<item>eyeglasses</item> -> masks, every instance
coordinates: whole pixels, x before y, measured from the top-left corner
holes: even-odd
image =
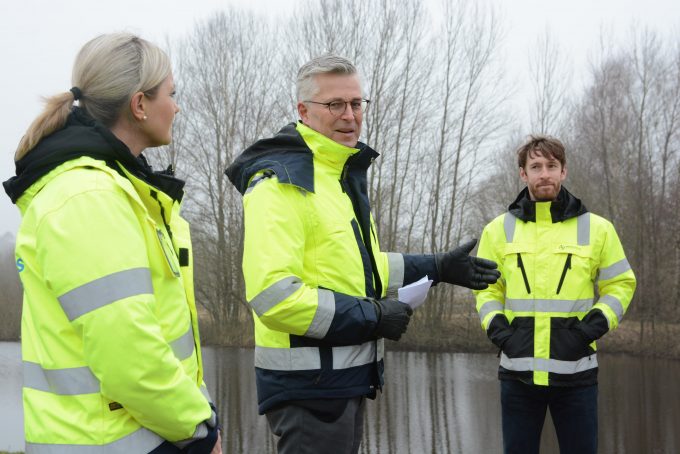
[[[329,110],[332,115],[337,116],[341,116],[346,110],[347,103],[349,104],[353,113],[356,114],[365,112],[371,100],[365,99],[359,100],[343,101],[337,100],[329,102],[318,102],[309,100],[305,102],[326,106]]]

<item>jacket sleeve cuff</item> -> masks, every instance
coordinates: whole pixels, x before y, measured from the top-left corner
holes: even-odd
[[[192,438],[173,443],[177,447],[181,449],[183,453],[192,454],[209,454],[217,442],[219,427],[217,414],[214,405],[211,403],[211,417],[198,425]]]
[[[439,275],[436,268],[435,259],[433,254],[422,254],[416,255],[404,254],[404,280],[403,284],[406,285],[417,281],[425,276],[434,281],[433,285],[439,282]]]
[[[375,331],[377,324],[377,314],[373,303],[368,299],[349,295],[337,292],[332,292],[334,301],[334,313],[327,332],[323,338],[326,341],[332,342],[335,345],[353,345],[375,339]]]

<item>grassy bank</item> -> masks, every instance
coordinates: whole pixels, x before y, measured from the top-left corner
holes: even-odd
[[[489,341],[479,323],[479,318],[475,316],[459,316],[433,324],[415,320],[413,326],[409,326],[407,334],[397,343],[391,343],[390,348],[403,350],[420,351],[497,352],[497,349]],[[626,320],[615,330],[607,334],[597,342],[598,351],[610,353],[622,353],[640,356],[648,356],[680,359],[680,345],[677,341],[680,336],[680,324],[643,322],[635,320]]]
[[[412,319],[407,332],[399,342],[388,341],[388,348],[392,350],[419,351],[477,352],[494,352],[498,351],[490,342],[481,328],[478,316],[474,314],[468,314],[431,321],[416,317]],[[598,343],[598,350],[609,353],[624,353],[639,356],[650,356],[680,359],[680,343],[676,341],[680,336],[680,324],[643,322],[635,320],[625,320],[616,330],[605,335]],[[204,343],[211,345],[237,347],[254,347],[252,320],[248,319],[224,325],[220,331],[211,330],[207,323],[202,328]]]
[[[432,321],[414,316],[407,331],[399,342],[388,341],[388,349],[393,350],[418,351],[475,352],[496,352],[496,348],[490,342],[481,328],[477,314],[460,314]],[[617,329],[605,335],[598,343],[598,350],[609,353],[621,353],[639,356],[648,356],[680,359],[680,324],[660,322],[643,322],[636,320],[625,320]],[[254,346],[253,323],[248,315],[243,319],[220,324],[218,330],[206,319],[201,319],[201,332],[202,340],[205,345],[252,348]],[[18,341],[17,337],[1,340]]]

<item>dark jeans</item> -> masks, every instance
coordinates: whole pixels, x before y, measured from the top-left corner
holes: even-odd
[[[597,398],[598,390],[597,385],[570,387],[555,387],[531,385],[512,380],[501,380],[501,391],[502,421],[504,454],[538,454],[541,434],[546,415],[546,410],[549,409],[555,427],[561,454],[597,454]]]
[[[276,408],[266,413],[267,420],[273,433],[278,437],[277,448],[279,454],[357,454],[363,434],[363,426],[365,407],[365,397],[359,397],[346,399],[329,399],[296,401]]]

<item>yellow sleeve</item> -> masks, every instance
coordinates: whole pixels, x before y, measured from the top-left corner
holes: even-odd
[[[273,330],[299,335],[305,335],[312,324],[319,305],[319,292],[303,280],[303,271],[305,244],[307,233],[304,214],[306,196],[303,190],[289,184],[280,184],[275,176],[263,178],[250,188],[243,197],[244,211],[244,240],[243,269],[247,299],[261,323]],[[262,174],[256,174],[252,180],[260,178]]]
[[[610,331],[617,327],[628,308],[634,294],[636,286],[636,279],[626,257],[620,240],[612,224],[607,221],[604,234],[605,240],[601,252],[597,283],[598,287],[599,299],[592,309],[600,309],[607,320]]]
[[[479,314],[481,323],[484,330],[487,330],[492,319],[499,313],[504,313],[505,295],[505,273],[503,269],[503,260],[502,251],[503,243],[499,242],[499,234],[503,234],[502,229],[502,225],[495,221],[486,226],[483,231],[480,239],[477,256],[483,258],[495,261],[498,265],[501,276],[496,283],[489,285],[487,289],[473,291],[476,298],[476,308]],[[498,231],[497,225],[501,225],[501,232]]]

